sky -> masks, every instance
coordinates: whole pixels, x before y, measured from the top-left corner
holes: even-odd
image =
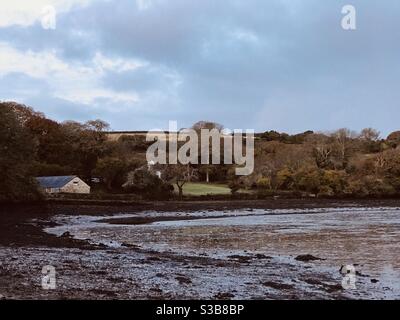
[[[179,127],[188,127],[200,120],[216,121],[231,129],[275,130],[296,133],[308,130],[327,131],[347,127],[358,131],[368,126],[381,130],[382,137],[400,127],[400,0],[390,0],[188,0],[0,0],[0,100],[24,103],[58,121],[71,120],[83,121],[100,118],[108,122],[113,130],[134,130],[167,129],[169,120],[177,120]],[[350,3],[356,9],[356,30],[342,29],[342,7]],[[48,19],[54,8],[55,20]]]

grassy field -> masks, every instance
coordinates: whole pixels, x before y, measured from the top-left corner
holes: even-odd
[[[184,185],[183,190],[184,195],[189,195],[198,196],[210,194],[216,195],[221,194],[230,194],[230,190],[227,185],[222,184],[204,183],[188,183]],[[175,192],[177,192],[177,189],[175,185]]]

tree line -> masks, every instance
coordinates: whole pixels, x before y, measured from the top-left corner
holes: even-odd
[[[244,177],[234,176],[234,165],[175,165],[150,167],[147,163],[145,153],[150,143],[145,141],[145,136],[121,136],[116,142],[107,138],[108,124],[101,120],[94,120],[83,123],[74,121],[56,122],[27,106],[12,102],[2,102],[0,109],[0,201],[32,200],[41,197],[34,176],[78,175],[92,185],[94,192],[107,194],[112,193],[136,193],[148,198],[167,198],[172,196],[174,183],[181,197],[183,185],[189,181],[219,182],[228,184],[233,194],[242,189],[251,190],[258,194],[267,196],[283,192],[319,196],[394,196],[400,194],[400,131],[393,132],[385,139],[381,138],[379,132],[371,128],[364,129],[359,133],[346,129],[323,133],[310,131],[294,135],[272,131],[257,134],[255,138],[255,170],[252,175]],[[208,121],[200,121],[191,127],[197,131],[203,129],[223,129],[222,125]]]

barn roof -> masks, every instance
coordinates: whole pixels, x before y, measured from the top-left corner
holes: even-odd
[[[38,177],[36,178],[39,184],[42,188],[61,188],[63,187],[76,177],[77,176],[49,176],[47,177]]]

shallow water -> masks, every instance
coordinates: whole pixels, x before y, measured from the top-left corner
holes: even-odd
[[[196,212],[186,214],[147,212],[134,215],[119,215],[114,217],[125,218],[141,216],[203,216],[205,219],[189,220],[163,221],[142,225],[113,225],[97,221],[105,217],[59,217],[56,221],[62,225],[46,231],[60,235],[67,231],[77,238],[105,244],[116,249],[122,244],[133,244],[145,249],[189,255],[204,256],[221,259],[234,255],[263,254],[282,261],[288,261],[295,266],[304,264],[293,259],[298,255],[310,254],[324,260],[314,262],[313,266],[319,272],[332,274],[338,271],[342,265],[355,265],[358,275],[358,281],[363,284],[361,297],[376,297],[381,298],[400,297],[400,208],[329,208],[306,210],[255,210]],[[379,286],[368,286],[371,278],[379,281]]]

